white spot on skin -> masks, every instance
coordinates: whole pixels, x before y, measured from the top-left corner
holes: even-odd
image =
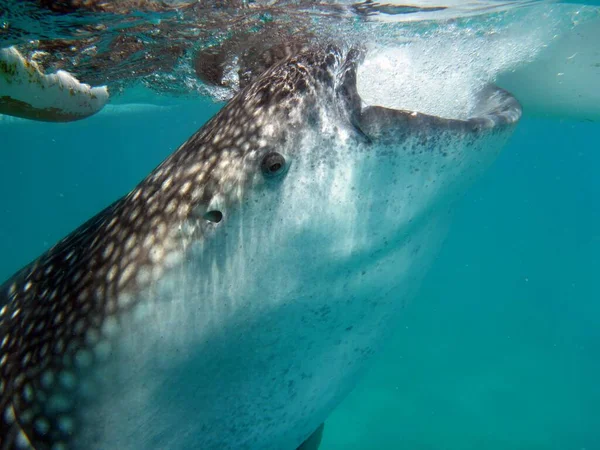
[[[79,335],[82,334],[86,326],[86,323],[84,319],[83,318],[79,318],[75,324],[73,328],[74,329],[74,333],[75,335]]]
[[[69,308],[69,315],[66,322],[69,327],[72,327],[78,316],[77,315],[75,311],[71,308]]]
[[[89,296],[89,292],[86,290],[84,290],[80,292],[78,296],[78,300],[81,304],[82,303],[86,302]]]
[[[43,403],[47,401],[47,394],[42,390],[38,390],[34,393],[36,393],[36,398],[38,401]]]
[[[76,283],[80,280],[83,273],[81,272],[83,271],[78,270],[72,277],[72,283]]]
[[[60,429],[63,433],[68,434],[72,433],[74,429],[74,424],[73,420],[69,417],[67,416],[63,416],[58,419],[58,425]]]
[[[188,181],[184,183],[180,189],[180,195],[186,195],[189,191],[192,185],[192,183]]]
[[[218,169],[223,170],[225,170],[230,164],[230,160],[226,159],[222,159],[219,163],[218,165]]]
[[[114,249],[114,244],[111,242],[109,242],[106,246],[103,252],[103,256],[105,259],[109,259]]]
[[[132,249],[135,245],[137,241],[137,239],[135,235],[131,235],[127,240],[125,244],[125,250],[128,251]]]
[[[119,325],[117,319],[111,316],[110,316],[105,319],[105,320],[102,326],[101,332],[103,336],[109,337],[113,337],[118,333],[119,329]]]
[[[200,171],[202,170],[203,166],[201,163],[195,163],[195,164],[191,166],[187,169],[186,173],[188,176],[193,175],[194,175]]]
[[[117,268],[114,264],[109,270],[107,274],[107,277],[108,281],[112,281],[116,275],[117,271]]]
[[[81,369],[90,367],[93,361],[92,355],[89,351],[85,350],[81,350],[76,353],[75,358],[75,362],[78,368],[83,368]]]
[[[55,326],[60,324],[63,320],[63,314],[64,313],[60,312],[54,317],[53,322],[53,323]]]
[[[147,268],[141,268],[138,272],[136,278],[138,283],[142,285],[144,285],[148,283],[151,279],[152,275],[151,271]]]
[[[86,342],[89,346],[93,346],[94,345],[98,342],[100,337],[99,332],[95,329],[92,328],[87,331],[86,336]]]
[[[32,354],[31,351],[28,351],[24,356],[22,359],[21,363],[23,367],[27,366],[27,365],[31,359]]]
[[[107,229],[109,230],[115,225],[117,221],[117,217],[113,217],[109,223],[108,222]]]
[[[143,246],[147,249],[149,249],[154,245],[155,239],[153,234],[149,234],[145,239],[143,243]]]
[[[102,362],[106,361],[110,355],[112,350],[111,344],[108,341],[104,340],[106,341],[102,341],[95,347],[94,352],[97,358]]]
[[[40,349],[40,355],[41,357],[45,357],[48,353],[49,349],[49,343],[44,343]]]
[[[131,213],[129,216],[130,221],[134,222],[139,215],[140,214],[140,210],[139,208],[135,208]]]
[[[165,209],[165,212],[168,214],[172,214],[175,210],[177,206],[177,202],[178,203],[176,199],[172,199],[167,205]]]
[[[164,173],[164,169],[161,168],[157,170],[153,177],[154,180],[156,181],[160,179],[163,175]]]
[[[61,354],[63,353],[65,344],[63,338],[58,338],[54,346],[54,349],[56,353]]]
[[[69,390],[73,389],[76,385],[76,379],[75,375],[71,372],[67,371],[64,371],[59,374],[59,379],[60,383],[64,388]]]
[[[131,261],[135,260],[138,256],[140,252],[140,248],[139,246],[135,246],[131,251],[128,256],[128,260],[127,261]],[[127,262],[127,264],[131,264],[128,262]]]
[[[31,402],[33,400],[34,394],[32,387],[28,384],[24,386],[23,391],[23,396],[24,398],[27,402]]]
[[[5,410],[4,414],[5,422],[8,424],[12,424],[15,420],[15,416],[13,407],[10,404]]]
[[[23,385],[25,380],[25,376],[23,373],[19,373],[15,379],[13,381],[13,385],[18,387]]]
[[[88,314],[92,308],[92,303],[88,301],[84,302],[81,302],[79,306],[79,314],[84,316]],[[100,297],[101,293],[102,292],[97,292],[99,297]]]
[[[26,424],[30,423],[33,418],[33,412],[30,410],[25,410],[19,413],[19,420],[21,424]]]
[[[184,204],[180,206],[177,211],[177,215],[180,217],[184,217],[188,215],[190,210],[190,209],[189,205],[185,204]]]
[[[154,246],[149,252],[149,256],[152,262],[157,263],[158,263],[162,260],[164,256],[164,252],[163,248],[159,246]]]
[[[49,388],[53,385],[54,381],[54,373],[50,370],[46,370],[42,376],[41,379],[41,383],[44,388]]]
[[[100,237],[98,236],[96,236],[93,240],[90,245],[90,249],[91,248],[95,250],[96,244],[100,241]]]
[[[44,435],[49,431],[50,425],[47,419],[43,418],[40,418],[36,420],[34,425],[36,430],[39,434]]]
[[[97,389],[94,388],[94,384],[92,381],[88,380],[82,380],[78,393],[85,399],[85,398],[90,399],[97,393]]]
[[[167,254],[164,259],[164,263],[166,267],[174,267],[181,259],[181,253],[177,251],[172,251]]]
[[[150,203],[147,209],[147,214],[149,215],[153,215],[157,212],[158,208],[158,206],[157,202],[154,202]]]
[[[65,396],[57,394],[50,397],[47,403],[47,407],[49,411],[54,413],[67,412],[70,408],[71,405],[69,401]]]
[[[134,296],[129,294],[124,293],[118,296],[118,303],[121,309],[122,308],[126,308],[130,306],[134,301]]]
[[[164,189],[168,189],[171,186],[172,182],[172,177],[168,177],[162,184],[162,188]]]
[[[134,265],[132,264],[128,264],[123,270],[119,278],[119,286],[123,287],[131,277],[133,275],[134,271]]]
[[[161,222],[163,220],[159,217],[155,217],[151,219],[150,224],[150,228],[156,229]]]
[[[203,189],[201,188],[197,188],[192,191],[191,198],[192,202],[196,202],[201,198],[203,191]]]

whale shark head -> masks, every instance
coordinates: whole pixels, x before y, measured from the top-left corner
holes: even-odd
[[[356,71],[362,52],[330,48],[305,50],[271,67],[235,96],[221,111],[130,192],[11,278],[0,290],[0,431],[1,447],[74,448],[296,449],[326,418],[353,386],[365,364],[394,323],[394,317],[412,294],[440,244],[448,207],[463,189],[493,161],[520,116],[520,106],[508,93],[490,86],[479,93],[480,101],[472,120],[456,120],[362,104],[356,88]]]
[[[269,70],[233,100],[210,124],[189,140],[167,165],[155,173],[152,183],[161,183],[175,176],[174,186],[190,187],[192,197],[202,200],[191,206],[193,218],[211,222],[217,236],[254,232],[270,230],[259,240],[278,246],[285,243],[286,253],[266,245],[253,252],[263,251],[265,259],[275,260],[274,255],[292,253],[290,249],[307,254],[298,260],[304,261],[315,248],[343,258],[351,254],[376,252],[402,238],[418,219],[436,210],[434,205],[448,203],[492,162],[521,114],[520,107],[514,98],[499,88],[489,86],[478,93],[479,101],[470,120],[455,120],[377,106],[364,105],[357,90],[356,70],[364,54],[356,50],[344,52],[335,47],[304,51]]]

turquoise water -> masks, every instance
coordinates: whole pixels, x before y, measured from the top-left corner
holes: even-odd
[[[0,155],[0,189],[4,193],[2,201],[2,223],[0,229],[0,277],[3,281],[17,269],[37,256],[82,223],[131,189],[218,110],[221,105],[207,101],[157,113],[142,112],[116,115],[103,113],[82,121],[65,124],[50,124],[28,121],[0,125],[2,144]]]
[[[448,240],[416,299],[407,308],[395,335],[361,384],[327,422],[322,449],[399,449],[422,450],[505,449],[600,449],[600,361],[600,289],[596,278],[600,264],[600,180],[598,176],[600,127],[599,123],[540,120],[525,117],[497,162],[456,206],[456,216]],[[0,276],[3,280],[77,225],[126,192],[215,112],[219,105],[207,102],[192,102],[167,111],[115,115],[103,114],[72,124],[13,123],[1,125],[2,147],[0,154],[0,186],[2,197],[0,232]]]
[[[494,449],[563,450],[600,449],[600,360],[600,288],[597,280],[600,267],[600,179],[597,175],[600,159],[597,144],[600,134],[599,124],[524,119],[498,161],[457,206],[454,224],[446,244],[415,302],[409,306],[396,334],[365,381],[329,420],[323,449],[384,449],[439,450]]]

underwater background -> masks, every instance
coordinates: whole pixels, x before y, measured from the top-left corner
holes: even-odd
[[[600,48],[589,41],[581,43],[581,60],[594,63],[593,69],[548,74],[553,81],[560,75],[575,91],[590,94],[580,98],[581,113],[561,116],[560,100],[540,102],[553,111],[527,110],[498,159],[455,205],[451,229],[444,245],[415,299],[407,304],[393,334],[355,390],[326,421],[321,450],[600,450],[600,121],[598,99]],[[220,109],[218,91],[206,91],[187,65],[144,77],[145,88],[154,83],[155,92],[133,88],[91,118],[67,124],[44,123],[0,117],[0,283],[134,186]],[[465,21],[462,28],[451,20],[437,29],[434,22],[418,26],[410,47],[396,58],[389,78],[371,67],[376,76],[364,84],[365,92],[375,97],[395,97],[403,108],[437,107],[462,110],[472,87],[535,57],[563,26],[567,28],[581,20],[578,6],[570,10],[515,10],[514,16]],[[535,70],[545,67],[543,62],[532,66],[530,85],[521,86],[520,94],[551,95],[549,87],[537,82]],[[379,39],[387,33],[394,44],[404,43],[404,37],[388,17],[372,34]],[[72,57],[58,62],[72,65],[100,83],[105,73]],[[139,70],[140,60],[154,65],[159,58],[136,58],[113,69]],[[576,53],[566,49],[562,59],[577,63]],[[166,23],[166,18],[150,16],[150,23]],[[478,3],[459,0],[446,2],[462,6]],[[401,17],[402,5],[389,16]],[[189,90],[189,97],[169,95]],[[600,26],[600,9],[595,9],[596,23]],[[59,20],[51,32],[63,31]],[[560,92],[572,101],[571,89]],[[485,2],[501,8],[506,2]]]
[[[419,295],[407,307],[393,337],[357,388],[327,421],[321,449],[384,449],[437,450],[495,449],[600,450],[600,289],[599,285],[600,251],[600,151],[600,124],[595,122],[533,119],[525,116],[497,161],[456,205],[453,226],[442,251],[425,280]],[[88,119],[70,124],[49,124],[19,121],[1,125],[0,186],[2,194],[0,230],[0,278],[5,279],[77,226],[130,189],[219,109],[220,105],[207,100],[179,102],[173,105],[122,108],[117,115],[109,109]]]

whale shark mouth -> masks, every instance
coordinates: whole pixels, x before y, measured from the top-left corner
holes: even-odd
[[[450,84],[442,86],[444,81],[434,76],[417,77],[416,81],[404,80],[407,71],[395,70],[403,61],[396,56],[397,49],[389,49],[389,54],[376,49],[370,51],[365,47],[353,47],[346,51],[334,44],[328,44],[325,51],[334,56],[337,68],[330,67],[337,77],[336,92],[341,102],[341,108],[359,132],[376,139],[382,133],[395,128],[412,127],[440,126],[463,131],[494,128],[515,124],[522,115],[521,105],[510,93],[492,84],[479,84],[472,80],[466,79],[457,86]],[[307,52],[324,50],[322,44],[301,40],[270,44],[262,43],[259,51],[243,56],[237,55],[235,44],[226,42],[196,54],[195,68],[196,75],[209,86],[222,88],[229,87],[235,92],[241,90],[264,72],[292,56]],[[390,102],[388,96],[394,97],[394,84],[411,82],[418,85],[420,78],[426,79],[428,86],[441,86],[438,92],[427,92],[439,107],[433,109],[419,100],[423,94],[422,89],[405,89],[403,96],[412,92],[413,98],[400,98],[396,95],[395,101]],[[465,95],[464,89],[468,90],[469,102],[461,101],[458,107],[447,94],[453,90],[459,90],[461,100]],[[398,109],[398,104],[418,105],[412,109]],[[381,77],[388,83],[393,78],[392,86],[381,86]]]
[[[351,49],[348,54],[342,66],[339,86],[337,90],[337,94],[348,113],[351,121],[358,131],[370,140],[384,141],[391,138],[396,139],[401,138],[402,130],[429,129],[433,128],[450,131],[465,132],[475,132],[496,129],[516,124],[522,115],[522,107],[515,97],[505,90],[493,84],[488,84],[474,91],[474,103],[469,111],[463,111],[457,112],[457,116],[464,116],[469,118],[447,117],[403,109],[399,109],[373,104],[367,104],[360,95],[357,73],[365,58],[365,52],[357,49]]]
[[[396,137],[398,129],[424,129],[433,127],[460,132],[476,132],[495,129],[512,125],[518,121],[522,114],[521,107],[517,100],[508,92],[494,85],[489,85],[478,91],[475,114],[468,119],[452,119],[421,113],[414,111],[400,110],[379,106],[368,106],[362,109],[359,116],[357,125],[363,133],[372,139],[378,140]]]

